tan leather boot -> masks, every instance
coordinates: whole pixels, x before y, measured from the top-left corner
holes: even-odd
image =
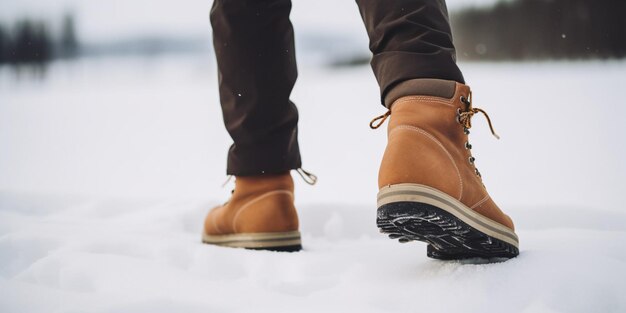
[[[469,86],[457,83],[455,93],[451,99],[429,96],[406,96],[395,101],[379,123],[372,128],[379,126],[390,115],[388,130],[388,143],[380,166],[377,223],[381,231],[402,242],[417,240],[429,243],[427,256],[440,259],[457,259],[475,257],[499,257],[510,258],[518,255],[518,238],[514,231],[514,226],[510,218],[502,212],[489,195],[482,182],[481,176],[475,165],[468,137],[472,115],[485,112],[472,106]]]
[[[294,184],[290,173],[280,175],[251,177],[236,177],[234,190],[231,199],[223,205],[213,208],[206,217],[202,239],[203,243],[232,247],[281,251],[296,251],[301,250],[301,240],[297,213],[294,204]]]

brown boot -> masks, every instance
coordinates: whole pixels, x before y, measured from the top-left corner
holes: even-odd
[[[211,210],[205,220],[202,241],[209,244],[232,247],[281,251],[296,251],[301,250],[301,238],[298,229],[299,225],[298,218],[294,204],[294,184],[290,173],[280,175],[249,177],[236,177],[235,186],[231,199],[226,203]]]
[[[406,96],[395,101],[380,123],[371,127],[376,128],[389,116],[388,141],[379,172],[379,183],[377,224],[382,232],[403,242],[418,240],[429,243],[428,257],[441,259],[457,259],[475,257],[499,257],[510,258],[518,255],[518,239],[511,219],[501,211],[491,198],[485,188],[471,152],[472,146],[468,141],[471,117],[482,110],[472,107],[469,86],[457,83],[454,96],[449,99],[430,96]]]

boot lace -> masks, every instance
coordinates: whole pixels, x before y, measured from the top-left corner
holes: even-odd
[[[296,169],[297,172],[306,183],[310,185],[315,185],[318,179],[316,175],[312,173],[307,171],[300,167],[301,168]]]
[[[471,98],[471,91],[468,98],[461,96],[460,101],[467,105],[467,110],[465,111],[457,110],[457,121],[464,127],[464,131],[470,129],[472,125],[471,122],[471,118],[477,113],[481,113],[486,117],[491,132],[495,138],[500,139],[499,135],[496,134],[489,116],[483,109],[477,108],[472,107]]]
[[[466,135],[470,134],[469,130],[472,126],[471,119],[475,114],[480,113],[484,115],[487,120],[490,130],[492,134],[495,138],[500,139],[500,138],[495,132],[490,118],[486,112],[480,108],[476,108],[472,107],[471,96],[471,91],[467,98],[463,96],[460,97],[460,101],[467,105],[466,110],[457,109],[457,122],[463,126],[463,130]],[[468,160],[469,164],[474,166],[475,173],[478,177],[482,178],[480,171],[476,168],[475,163],[475,158],[470,154]],[[466,140],[465,145],[465,149],[472,150],[472,145]]]
[[[371,129],[376,129],[380,127],[391,114],[391,110],[389,110],[382,115],[378,116],[371,120],[369,125]]]

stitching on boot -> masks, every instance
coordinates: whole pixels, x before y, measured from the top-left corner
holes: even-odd
[[[457,199],[459,202],[463,195],[463,180],[458,167],[452,156],[449,152],[438,139],[428,132],[420,128],[414,126],[408,125],[398,125],[389,132],[389,137],[397,130],[403,130],[401,129],[407,130],[414,131],[423,135],[430,139],[438,145],[446,154],[453,165],[456,171],[457,175],[459,179],[460,187],[460,193]]]
[[[475,208],[485,203],[490,197],[488,193],[485,197],[469,208],[473,210]]]
[[[233,230],[236,234],[237,233],[236,224],[236,222],[241,213],[251,206],[253,204],[261,200],[273,195],[282,194],[287,194],[293,199],[294,196],[292,192],[287,190],[275,190],[273,191],[267,192],[251,200],[242,206],[237,210],[237,212],[233,218],[232,225]]]
[[[449,106],[454,107],[454,96],[452,99],[448,100],[443,100],[443,98],[436,97],[430,96],[406,96],[399,99],[392,103],[391,107],[394,105],[407,102],[414,101],[425,101],[437,103],[442,104]]]

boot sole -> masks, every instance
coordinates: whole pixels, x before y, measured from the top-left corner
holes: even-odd
[[[417,184],[399,184],[382,187],[378,194],[377,225],[382,233],[388,234],[391,239],[397,239],[402,243],[415,240],[429,243],[427,250],[427,257],[444,260],[453,260],[471,258],[513,258],[519,254],[519,240],[516,234],[510,229],[492,220],[477,213],[454,198],[434,188]]]
[[[202,234],[202,243],[227,247],[260,250],[280,251],[291,252],[299,251],[302,249],[301,240],[301,236],[299,231],[293,231],[289,232],[250,233],[218,235],[212,235]]]

